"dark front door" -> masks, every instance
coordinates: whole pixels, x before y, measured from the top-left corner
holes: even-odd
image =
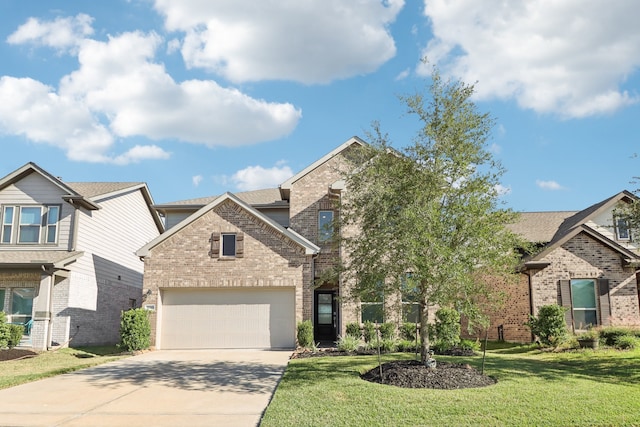
[[[314,340],[318,342],[321,341],[336,341],[336,324],[337,318],[335,296],[335,291],[318,290],[315,291],[314,314]]]

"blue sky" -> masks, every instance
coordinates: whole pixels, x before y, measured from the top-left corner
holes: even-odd
[[[28,1],[0,0],[0,176],[32,161],[67,181],[147,181],[156,202],[161,203],[276,185],[355,135],[364,137],[376,119],[398,148],[408,143],[418,125],[397,97],[425,90],[429,73],[420,60],[426,56],[447,76],[476,84],[476,105],[497,119],[489,146],[508,172],[502,178],[506,206],[522,211],[582,209],[624,189],[635,190],[632,177],[640,175],[640,53],[640,3],[633,1],[566,0],[561,2],[476,0],[401,1],[285,0],[220,0],[213,2],[194,0]]]

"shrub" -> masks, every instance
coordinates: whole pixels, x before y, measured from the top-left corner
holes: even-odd
[[[640,344],[640,339],[632,335],[621,335],[616,338],[614,344],[617,349],[630,350],[637,348]]]
[[[306,348],[310,348],[314,346],[313,335],[313,325],[311,320],[307,320],[298,323],[297,328],[297,340],[300,347]]]
[[[395,337],[395,326],[393,323],[387,322],[388,323],[384,323],[380,324],[379,328],[382,341],[383,340],[393,340]]]
[[[415,344],[416,336],[417,323],[407,322],[401,325],[400,330],[400,338],[404,340],[406,340],[413,341]]]
[[[381,352],[392,352],[396,351],[397,347],[397,344],[395,339],[382,339],[380,342],[380,348]]]
[[[375,343],[377,338],[377,334],[375,326],[375,324],[369,321],[365,321],[363,325],[363,334],[365,342],[366,343]]]
[[[634,336],[634,329],[627,327],[611,326],[609,327],[604,327],[600,329],[600,337],[604,345],[611,346],[615,346],[618,338],[622,336]]]
[[[120,334],[121,340],[119,347],[123,348],[127,351],[136,351],[149,348],[151,333],[150,324],[147,310],[140,308],[123,311],[121,317]]]
[[[8,324],[8,338],[7,347],[12,348],[20,344],[20,342],[24,333],[24,326],[20,325]]]
[[[20,325],[6,324],[6,314],[0,310],[0,348],[12,348],[16,346],[21,342],[22,336],[24,332],[24,326]]]
[[[360,339],[350,335],[346,335],[338,339],[337,344],[337,349],[340,351],[353,352],[357,351],[360,345]]]
[[[456,310],[449,308],[440,308],[436,313],[436,322],[435,326],[436,342],[439,350],[448,350],[458,345],[460,341],[460,334],[461,330],[460,323],[460,315]]]
[[[481,349],[481,345],[479,340],[474,340],[462,339],[460,342],[459,347],[463,350],[471,350],[475,352],[479,352]]]
[[[529,327],[534,335],[536,335],[544,345],[557,346],[565,340],[567,335],[567,327],[565,319],[565,308],[556,304],[541,306],[537,317],[530,315],[530,320],[525,325]]]
[[[358,323],[348,323],[346,326],[346,335],[357,339],[360,340],[362,334],[360,326]]]
[[[415,338],[412,340],[406,340],[404,339],[400,340],[396,343],[397,347],[397,351],[404,352],[415,352],[416,350],[416,343]],[[420,350],[418,347],[418,351]]]

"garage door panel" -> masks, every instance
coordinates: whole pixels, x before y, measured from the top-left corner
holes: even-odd
[[[248,289],[186,290],[164,290],[161,326],[161,347],[178,349],[215,348],[292,348],[295,344],[295,336],[294,289]]]

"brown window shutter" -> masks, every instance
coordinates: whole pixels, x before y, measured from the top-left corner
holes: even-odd
[[[565,309],[565,318],[568,328],[572,331],[574,331],[573,322],[573,317],[571,297],[571,280],[559,280],[560,294],[561,299],[560,303]]]
[[[210,242],[211,244],[211,248],[209,253],[210,257],[214,258],[218,258],[220,254],[220,234],[219,232],[215,232],[211,234]]]
[[[244,257],[244,233],[240,232],[239,231],[236,235],[236,258],[240,258]]]
[[[610,323],[610,314],[611,316],[609,293],[609,279],[599,279],[598,282],[599,305],[600,305],[598,313],[601,326],[608,326]]]

